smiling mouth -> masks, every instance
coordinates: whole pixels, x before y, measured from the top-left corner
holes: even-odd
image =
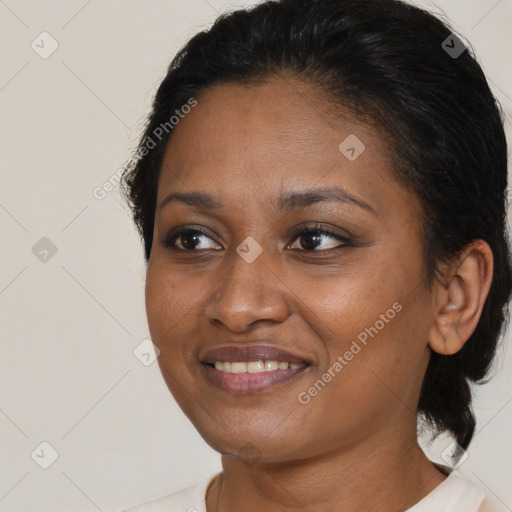
[[[289,363],[284,361],[270,360],[261,360],[257,361],[218,361],[214,363],[202,362],[208,381],[212,384],[226,391],[238,394],[249,394],[266,390],[304,374],[311,365],[307,363]]]

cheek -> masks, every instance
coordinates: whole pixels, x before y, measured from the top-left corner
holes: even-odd
[[[189,290],[176,282],[175,273],[166,272],[165,267],[154,260],[148,267],[145,291],[146,312],[150,334],[152,341],[160,350],[158,361],[162,374],[170,390],[175,397],[176,388],[174,384],[175,376],[179,376],[179,380],[182,381],[187,368],[186,353],[183,340],[187,337],[179,336],[187,320],[187,305],[191,299]]]
[[[398,289],[395,294],[382,293],[363,307],[351,307],[346,303],[344,313],[331,325],[338,334],[337,339],[328,347],[329,363],[318,370],[320,374],[330,373],[336,375],[332,380],[332,387],[325,396],[325,403],[343,403],[343,408],[333,412],[332,419],[334,424],[347,420],[345,412],[351,410],[356,427],[357,417],[364,424],[363,418],[379,417],[383,418],[395,411],[399,412],[405,405],[411,410],[415,409],[419,391],[428,359],[428,350],[426,346],[426,338],[428,334],[428,313],[426,304],[420,296],[401,293]],[[419,317],[419,311],[423,311],[423,317]]]
[[[174,292],[175,288],[172,283],[167,280],[166,277],[161,275],[155,265],[150,265],[146,276],[145,297],[146,311],[149,328],[153,342],[160,347],[159,341],[162,334],[166,329],[171,320],[170,318],[171,314],[174,310],[173,306],[176,301],[176,297]]]
[[[148,266],[146,278],[145,295],[146,310],[150,331],[158,340],[165,332],[170,336],[183,325],[183,320],[200,297],[201,293],[195,283],[184,282],[179,272],[168,269],[164,263],[155,258]]]
[[[324,376],[334,384],[327,384],[331,391],[325,395],[327,403],[332,399],[341,400],[356,409],[375,407],[375,401],[393,399],[394,394],[411,396],[421,377],[427,354],[426,347],[431,315],[429,308],[430,299],[420,280],[420,266],[395,259],[394,266],[376,265],[361,272],[343,276],[341,280],[332,279],[318,289],[311,287],[309,295],[308,322],[323,342],[323,353],[311,384],[327,372],[336,377]],[[364,403],[357,400],[366,396]]]
[[[196,286],[185,286],[178,272],[170,272],[166,267],[165,262],[160,262],[156,257],[148,266],[146,278],[145,297],[147,319],[152,341],[161,350],[157,360],[163,377],[169,390],[187,415],[195,402],[190,398],[196,396],[196,380],[191,369],[198,369],[197,363],[190,350],[190,337],[198,323],[194,313],[193,306],[201,296]]]
[[[204,318],[200,315],[203,311],[201,301],[213,287],[209,272],[202,274],[196,272],[192,274],[181,271],[175,266],[171,268],[164,256],[155,253],[148,267],[146,278],[145,297],[147,319],[152,341],[160,349],[159,363],[163,373],[178,374],[192,386],[189,380],[197,377],[198,365],[194,349],[198,340],[201,339],[201,327],[204,323]]]

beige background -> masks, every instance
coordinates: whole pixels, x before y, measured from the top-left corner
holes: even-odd
[[[113,511],[183,488],[220,469],[220,457],[205,444],[171,398],[155,364],[145,367],[132,352],[148,335],[143,299],[144,267],[142,248],[116,187],[99,200],[92,191],[106,183],[125,161],[138,137],[152,96],[172,56],[190,36],[209,25],[227,6],[257,3],[216,0],[45,0],[0,0],[1,65],[0,74],[1,164],[0,221],[3,248],[0,275],[0,323],[3,337],[0,378],[0,425],[1,435],[0,511]],[[511,351],[501,352],[493,381],[477,390],[478,431],[466,462],[459,468],[494,494],[512,511],[511,435],[512,416]],[[459,31],[472,42],[494,90],[507,113],[509,138],[512,103],[511,50],[512,46],[512,0],[445,0],[437,2]],[[31,251],[42,237],[50,238],[58,252],[43,263]],[[33,461],[48,462],[52,450],[39,444],[46,440],[58,453],[58,459],[46,470]],[[59,44],[57,50],[45,60],[31,48],[32,40],[40,52],[49,51],[53,43],[45,31]],[[435,459],[448,442],[442,439],[428,449]]]

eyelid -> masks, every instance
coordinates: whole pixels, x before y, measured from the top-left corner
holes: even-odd
[[[304,232],[310,232],[317,231],[339,239],[352,241],[353,237],[348,232],[340,233],[333,227],[320,221],[311,223],[305,222],[296,227],[293,232],[292,236],[296,236],[295,237]]]

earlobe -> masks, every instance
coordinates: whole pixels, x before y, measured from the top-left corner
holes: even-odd
[[[452,311],[454,313],[445,313],[445,315],[451,315],[451,318],[445,323],[438,323],[433,326],[429,339],[429,345],[432,350],[443,355],[452,355],[459,351],[467,340],[462,337],[459,333],[457,319],[455,315],[458,314],[453,311],[457,309],[457,306],[451,304],[445,307],[445,310]]]
[[[463,347],[465,342],[458,333],[455,327],[444,339],[444,355],[452,355],[456,353]]]

